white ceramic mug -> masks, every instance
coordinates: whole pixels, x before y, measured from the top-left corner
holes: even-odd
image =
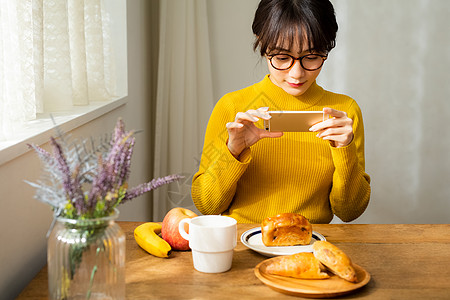
[[[209,273],[218,273],[228,271],[231,267],[232,263],[233,251],[237,244],[237,224],[236,220],[230,217],[218,215],[206,215],[193,218],[186,218],[180,221],[179,226],[179,232],[184,239],[189,240],[189,245],[192,251],[194,268],[200,272]],[[184,226],[185,223],[189,224],[189,233],[186,232]]]

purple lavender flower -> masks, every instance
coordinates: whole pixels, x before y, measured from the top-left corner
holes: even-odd
[[[51,136],[51,143],[54,150],[53,154],[58,167],[61,173],[62,178],[61,178],[63,186],[68,198],[76,208],[78,212],[78,214],[82,214],[84,210],[83,202],[84,200],[84,196],[80,185],[76,175],[72,178],[72,174],[69,166],[66,160],[64,153],[60,144]]]
[[[133,149],[134,143],[134,138],[131,133],[121,139],[116,139],[116,143],[112,145],[112,149],[106,159],[113,167],[112,173],[111,174],[112,178],[111,179],[116,185],[120,186],[128,180],[130,164],[131,164],[131,157]]]
[[[51,160],[52,158],[51,154],[42,148],[36,145],[28,144],[27,145],[28,147],[34,149],[35,151],[38,155],[41,160],[45,162],[46,161]]]
[[[53,147],[54,151],[54,157],[56,161],[59,171],[61,172],[62,178],[63,187],[67,194],[70,199],[74,196],[72,184],[71,179],[71,174],[70,169],[67,163],[63,152],[61,147],[53,137],[51,137],[51,143]]]
[[[81,187],[80,179],[79,175],[80,167],[81,166],[77,165],[72,175],[72,181],[73,193],[74,195],[72,200],[73,204],[77,211],[79,215],[83,214],[86,210],[86,208],[84,204],[84,193]]]
[[[174,175],[170,175],[160,178],[154,179],[150,182],[141,184],[135,187],[128,190],[122,202],[122,203],[137,197],[147,192],[155,189],[163,185],[173,182],[182,178],[183,178],[183,176],[175,174]]]
[[[110,186],[108,181],[108,177],[110,172],[107,167],[103,162],[100,155],[98,158],[98,171],[96,176],[93,181],[92,186],[87,199],[87,209],[91,210],[95,208],[96,203],[99,199],[103,198]]]

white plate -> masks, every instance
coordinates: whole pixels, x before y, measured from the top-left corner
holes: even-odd
[[[313,252],[312,248],[312,244],[316,241],[326,241],[325,237],[321,234],[317,232],[313,231],[311,241],[309,245],[289,246],[274,246],[268,247],[263,244],[262,240],[261,227],[259,227],[248,230],[241,235],[241,242],[247,247],[263,255],[270,257],[282,255],[289,255],[301,252]]]

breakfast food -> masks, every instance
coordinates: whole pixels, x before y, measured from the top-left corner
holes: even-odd
[[[313,252],[314,256],[332,272],[338,276],[350,282],[357,282],[357,278],[356,273],[353,267],[350,259],[344,252],[334,245],[326,241],[316,241],[313,245]]]
[[[296,278],[305,279],[325,279],[330,277],[325,271],[323,273],[324,267],[319,261],[312,253],[298,253],[296,254],[272,258],[266,267],[266,272],[269,274],[292,277]]]
[[[306,245],[310,243],[312,238],[312,227],[308,220],[303,215],[292,213],[283,213],[275,216],[264,219],[261,226],[262,240],[265,246],[283,246]]]

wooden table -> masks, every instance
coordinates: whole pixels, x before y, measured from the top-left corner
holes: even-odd
[[[371,274],[371,281],[364,287],[340,299],[450,299],[450,224],[440,225],[370,225],[348,224],[329,224],[325,225],[313,225],[313,230],[319,232],[349,255],[355,263],[361,266]],[[267,258],[247,248],[239,241],[234,253],[232,270],[219,274],[204,274],[193,269],[191,252],[174,251],[169,259],[153,257],[141,249],[134,240],[133,231],[140,223],[136,222],[118,222],[127,235],[126,272],[126,291],[127,299],[298,299],[298,297],[281,294],[264,285],[254,274],[254,266]],[[47,299],[47,271],[44,267],[16,299]],[[244,231],[259,226],[255,224],[238,224],[239,237]]]

